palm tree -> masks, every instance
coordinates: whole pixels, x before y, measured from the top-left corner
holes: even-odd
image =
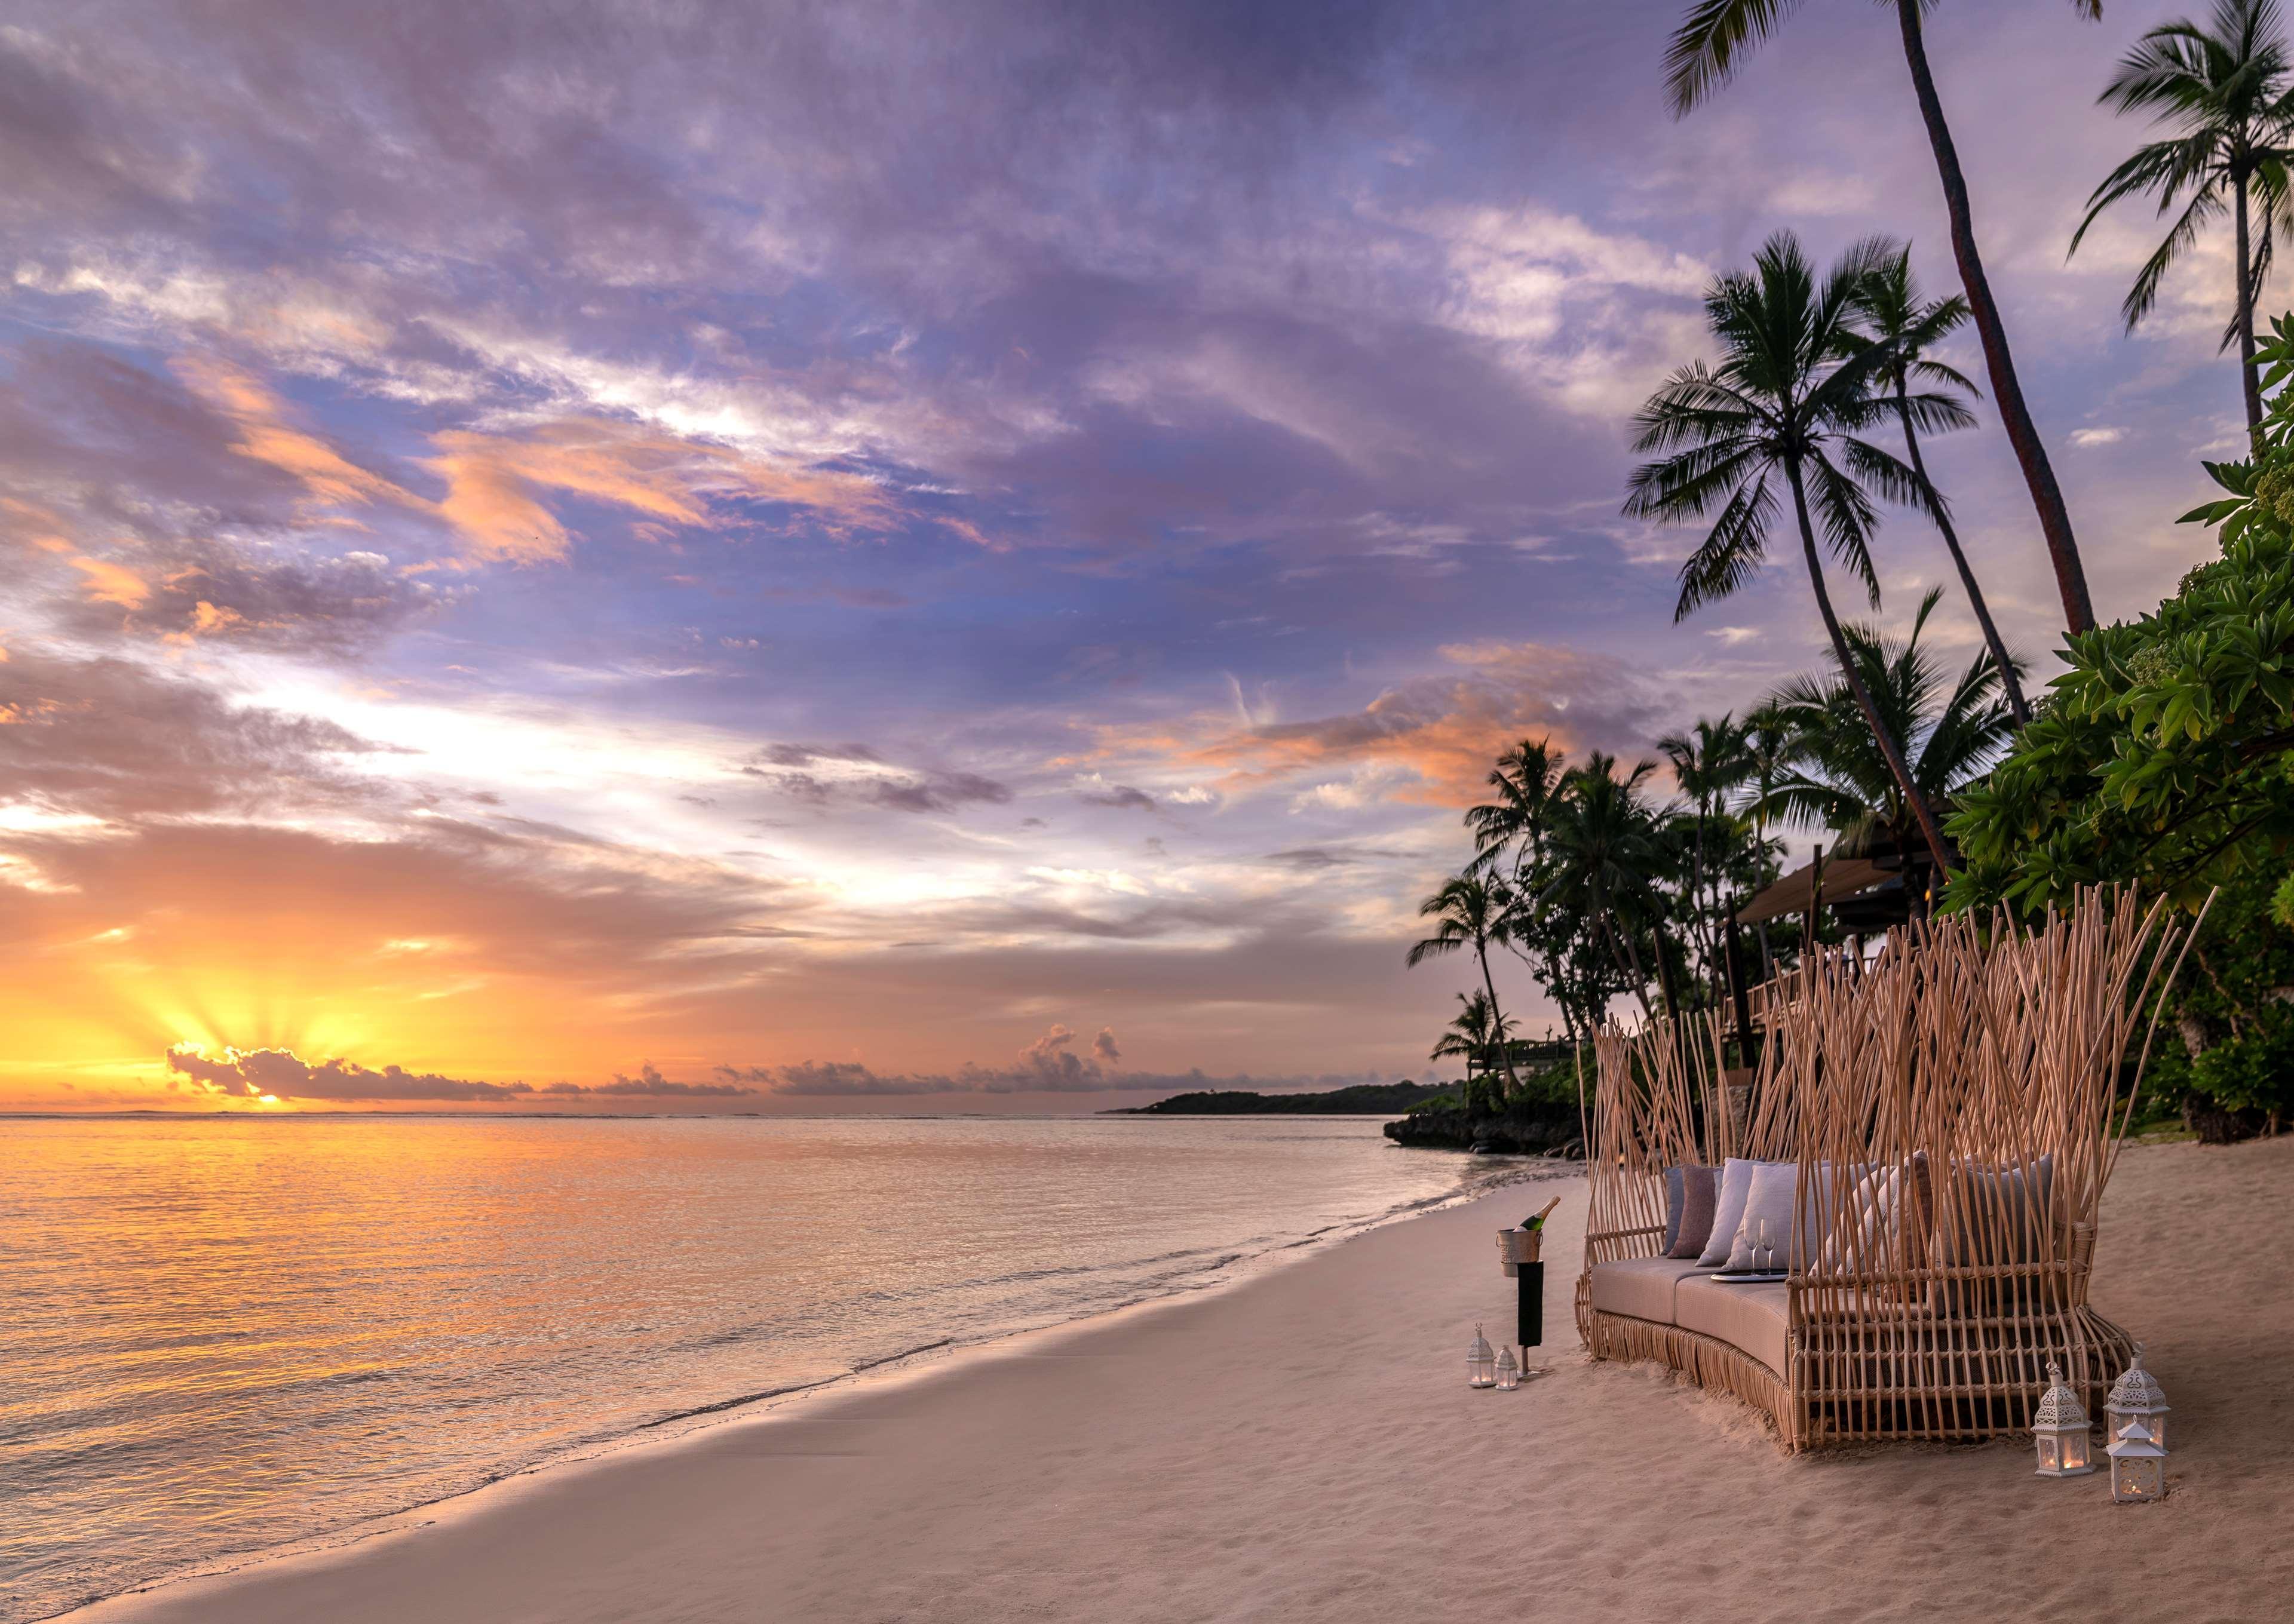
[[[1867,332],[1853,342],[1858,350],[1869,342],[1886,346],[1875,379],[1894,400],[1910,464],[1920,486],[1922,499],[1949,553],[1997,668],[2005,674],[2006,699],[2019,726],[2029,721],[2030,710],[2012,662],[1957,535],[1948,508],[1928,475],[1908,406],[1908,383],[1915,376],[1934,387],[1939,405],[1961,409],[1965,421],[1973,421],[1951,392],[1978,393],[1971,379],[1927,353],[1967,320],[1967,304],[1961,295],[1924,303],[1910,267],[1908,246],[1878,241],[1870,247],[1879,261],[1856,293],[1855,310]]]
[[[1569,771],[1554,808],[1540,891],[1528,905],[1539,913],[1557,908],[1584,922],[1605,945],[1647,1014],[1650,1012],[1647,992],[1648,976],[1639,955],[1638,938],[1643,929],[1656,933],[1664,907],[1655,881],[1672,865],[1664,842],[1664,813],[1647,804],[1643,790],[1656,769],[1655,761],[1643,760],[1620,779],[1614,757],[1593,751],[1583,767]]]
[[[1944,803],[1967,782],[1987,769],[2013,734],[2014,720],[2003,698],[1997,666],[1986,650],[1953,682],[1938,659],[1920,646],[1924,628],[1941,595],[1939,588],[1924,596],[1907,638],[1884,638],[1875,627],[1852,625],[1845,629],[1864,688],[1875,695],[1893,728],[1912,744],[1912,777],[1923,800]],[[1880,758],[1847,684],[1828,672],[1804,676],[1780,687],[1767,702],[1794,735],[1790,765],[1761,797],[1761,813],[1823,824],[1839,831],[1852,848],[1883,840],[1906,852],[1917,821],[1888,764]]]
[[[1954,254],[1983,349],[2002,422],[2024,475],[2051,557],[2070,631],[2085,632],[2095,625],[2090,596],[2063,497],[2021,393],[2001,317],[1978,252],[1965,181],[1925,53],[1923,15],[1934,0],[1892,0],[1904,53],[1945,195]],[[1683,116],[1733,75],[1745,53],[1769,37],[1799,0],[1696,0],[1670,42],[1666,61],[1668,90],[1675,117]],[[2101,16],[2101,0],[2070,0],[2075,11],[2092,20]]]
[[[1753,796],[1752,809],[1756,836],[1766,836],[1768,818],[1761,806],[1769,791],[1785,770],[1795,739],[1790,723],[1772,702],[1764,702],[1748,713],[1743,727],[1749,767],[1747,780]]]
[[[1716,721],[1700,718],[1689,732],[1667,735],[1656,745],[1672,767],[1681,792],[1694,801],[1687,888],[1709,978],[1717,976],[1723,951],[1720,932],[1719,895],[1729,841],[1712,850],[1707,837],[1727,815],[1728,803],[1751,774],[1753,763],[1745,732],[1729,714]]]
[[[2262,407],[2253,329],[2255,303],[2269,267],[2273,229],[2282,223],[2294,102],[2275,0],[2217,0],[2210,27],[2182,19],[2149,30],[2126,57],[2099,100],[2122,114],[2142,110],[2176,127],[2176,136],[2141,147],[2097,187],[2071,243],[2072,254],[2103,208],[2133,194],[2155,194],[2160,215],[2184,206],[2167,238],[2145,263],[2121,306],[2130,333],[2152,309],[2162,276],[2194,240],[2201,226],[2223,212],[2227,192],[2234,234],[2235,313],[2219,347],[2239,345],[2246,419],[2250,437],[2259,430]],[[2260,234],[2254,233],[2250,216],[2254,201],[2260,202]]]
[[[1503,1022],[1489,967],[1488,952],[1493,944],[1502,946],[1510,934],[1509,895],[1501,882],[1485,881],[1468,874],[1452,878],[1420,905],[1419,915],[1436,922],[1433,934],[1411,946],[1406,956],[1406,965],[1412,968],[1428,959],[1471,946],[1478,964],[1493,1019]],[[1499,1051],[1509,1093],[1518,1088],[1509,1052]]]
[[[1496,864],[1509,849],[1513,851],[1516,884],[1541,854],[1546,824],[1566,767],[1566,755],[1551,751],[1550,742],[1522,740],[1499,757],[1486,781],[1495,793],[1493,800],[1468,808],[1463,816],[1476,842],[1476,854],[1468,872],[1482,871]]]
[[[1914,786],[1900,746],[1858,672],[1826,586],[1811,514],[1811,495],[1833,553],[1864,583],[1875,608],[1879,596],[1868,546],[1877,518],[1867,484],[1898,500],[1917,499],[1921,486],[1910,468],[1857,434],[1895,408],[1867,388],[1883,352],[1874,348],[1845,361],[1853,300],[1874,261],[1851,253],[1818,284],[1794,235],[1780,231],[1761,247],[1753,272],[1723,275],[1704,296],[1707,318],[1723,354],[1717,368],[1695,361],[1676,372],[1638,413],[1635,450],[1669,453],[1634,470],[1624,510],[1630,516],[1682,520],[1720,510],[1707,536],[1681,568],[1676,621],[1746,586],[1761,566],[1778,505],[1777,475],[1788,491],[1812,591],[1843,672],[1940,862],[1948,850],[1938,824]],[[1901,410],[1922,427],[1947,426],[1960,409],[1924,393],[1905,397]]]
[[[1504,1060],[1509,1052],[1510,1034],[1503,1017],[1496,1013],[1485,992],[1458,993],[1461,1013],[1454,1018],[1428,1057],[1436,1060],[1458,1056],[1465,1060],[1468,1075],[1463,1089],[1467,1108],[1470,1111],[1476,1104],[1473,1072],[1477,1064],[1485,1073],[1493,1069],[1490,1062],[1493,1053]]]
[[[1753,882],[1756,888],[1774,882],[1778,866],[1773,859],[1778,844],[1769,838],[1770,815],[1766,806],[1769,795],[1786,770],[1796,739],[1789,723],[1772,702],[1764,702],[1748,713],[1744,725],[1745,746],[1751,765],[1746,780],[1753,797],[1748,811],[1752,821],[1753,839]],[[1756,924],[1764,980],[1772,973],[1775,958],[1765,918]]]

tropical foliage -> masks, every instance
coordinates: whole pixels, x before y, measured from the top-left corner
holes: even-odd
[[[2253,459],[2207,467],[2226,495],[2184,517],[2219,527],[2220,558],[2194,569],[2153,613],[2069,639],[2067,663],[2040,714],[1985,785],[1964,797],[1950,827],[1968,865],[1951,888],[1956,906],[2003,900],[2027,911],[2066,901],[2079,884],[2128,879],[2192,906],[2217,885],[2273,889],[2294,833],[2294,407],[2281,392],[2271,402]],[[2273,388],[2294,372],[2294,318],[2281,318],[2260,358]]]
[[[1871,625],[1844,627],[1852,662],[1890,728],[1910,741],[1910,775],[1918,792],[1930,805],[1946,805],[1994,760],[2013,734],[2013,719],[2003,700],[1999,670],[1987,650],[1955,677],[1922,641],[1942,594],[1936,589],[1923,597],[1908,637],[1892,639]],[[1767,707],[1790,740],[1786,767],[1759,804],[1771,817],[1832,829],[1852,851],[1881,848],[1901,854],[1920,846],[1916,821],[1845,683],[1833,672],[1801,676],[1776,691]]]
[[[2067,902],[2078,884],[2124,880],[2208,913],[2170,1011],[2177,1036],[2160,1056],[2157,1081],[2206,1136],[2222,1138],[2278,1126],[2294,1093],[2294,408],[2282,386],[2294,371],[2294,319],[2282,317],[2257,356],[2263,386],[2272,391],[2251,459],[2208,467],[2225,495],[2184,516],[2217,528],[2220,556],[2192,570],[2154,613],[2073,638],[2039,715],[1986,783],[1964,793],[1949,828],[1967,860],[1945,904],[1962,908],[2004,904],[2028,912]]]

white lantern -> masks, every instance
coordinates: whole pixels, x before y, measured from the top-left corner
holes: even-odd
[[[2131,1417],[2106,1449],[2111,1459],[2112,1498],[2118,1503],[2144,1503],[2162,1499],[2165,1490],[2163,1472],[2166,1451],[2153,1441],[2140,1415]]]
[[[1477,1325],[1475,1336],[1468,1355],[1469,1385],[1476,1388],[1491,1388],[1496,1382],[1493,1351],[1482,1334],[1482,1328]]]
[[[1497,1389],[1503,1391],[1516,1390],[1519,1384],[1519,1371],[1510,1347],[1499,1350],[1496,1360],[1494,1383]]]
[[[2033,1427],[2038,1463],[2037,1474],[2044,1477],[2062,1478],[2087,1475],[2094,1472],[2088,1417],[2076,1393],[2066,1385],[2060,1366],[2052,1360],[2048,1368],[2049,1384],[2036,1411]]]
[[[2134,1349],[2132,1364],[2111,1388],[2106,1401],[2107,1430],[2116,1436],[2129,1418],[2141,1417],[2148,1437],[2163,1451],[2167,1447],[2167,1415],[2170,1407],[2166,1403],[2162,1388],[2143,1365],[2143,1345],[2137,1343]]]

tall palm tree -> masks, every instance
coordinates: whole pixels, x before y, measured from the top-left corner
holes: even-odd
[[[1901,44],[1944,192],[1955,257],[1986,357],[1995,402],[2026,480],[2056,575],[2069,630],[2084,633],[2095,625],[2092,604],[2066,505],[2021,389],[2001,318],[1973,237],[1970,199],[1954,141],[1937,93],[1925,52],[1923,15],[1934,0],[1882,0],[1896,12]],[[1800,0],[1696,0],[1671,39],[1666,58],[1667,86],[1675,116],[1684,115],[1734,75],[1745,54],[1767,38],[1798,5]],[[2070,0],[2075,12],[2090,20],[2101,18],[2101,0]]]
[[[1716,368],[1695,361],[1676,372],[1638,413],[1635,450],[1667,453],[1633,471],[1626,514],[1675,521],[1718,512],[1707,537],[1681,568],[1676,621],[1746,586],[1761,565],[1778,506],[1777,477],[1787,490],[1813,594],[1839,663],[1939,862],[1948,851],[1940,826],[1914,786],[1899,743],[1862,682],[1828,592],[1811,515],[1811,497],[1832,551],[1879,601],[1868,544],[1877,518],[1867,485],[1897,500],[1916,500],[1920,487],[1910,468],[1858,435],[1895,408],[1868,390],[1881,352],[1875,348],[1845,360],[1853,300],[1874,262],[1851,254],[1818,282],[1794,235],[1779,231],[1759,250],[1753,272],[1724,274],[1705,294],[1706,317],[1723,355]],[[1924,393],[1906,397],[1902,409],[1921,427],[1948,426],[1956,408]]]
[[[1479,968],[1493,1019],[1503,1021],[1489,966],[1488,954],[1492,945],[1502,946],[1510,935],[1510,897],[1501,882],[1487,881],[1468,874],[1453,877],[1420,905],[1420,916],[1435,921],[1433,934],[1411,946],[1406,956],[1406,965],[1412,968],[1428,959],[1470,946]],[[1502,1049],[1499,1052],[1509,1094],[1518,1089],[1509,1054]]]
[[[1923,301],[1910,266],[1908,246],[1880,241],[1871,246],[1878,262],[1857,291],[1854,309],[1866,331],[1851,342],[1858,350],[1871,343],[1885,346],[1875,382],[1894,400],[1910,465],[1921,488],[1921,498],[1947,548],[1997,669],[2005,675],[2005,695],[2018,725],[2029,722],[2029,708],[2011,660],[1958,538],[1947,505],[1928,474],[1908,406],[1908,385],[1914,377],[1932,386],[1940,406],[1960,407],[1954,392],[1978,393],[1971,379],[1929,353],[1967,319],[1967,302],[1958,294],[1934,302]]]
[[[2072,254],[2103,208],[2133,194],[2155,194],[2161,216],[2184,205],[2168,236],[2145,263],[2121,306],[2130,333],[2152,309],[2162,276],[2192,243],[2205,223],[2222,215],[2227,193],[2234,235],[2235,312],[2219,347],[2239,345],[2246,420],[2250,437],[2260,428],[2262,406],[2253,328],[2255,303],[2269,267],[2274,228],[2285,223],[2287,166],[2294,153],[2294,97],[2275,0],[2217,0],[2209,26],[2182,19],[2149,30],[2126,57],[2098,100],[2123,114],[2144,110],[2178,131],[2173,138],[2146,144],[2111,173],[2090,197],[2088,211],[2071,240]],[[2260,232],[2256,235],[2250,215],[2260,204]]]
[[[1503,1017],[1496,1012],[1485,992],[1458,993],[1461,1013],[1453,1019],[1429,1055],[1429,1059],[1463,1058],[1468,1071],[1464,1091],[1469,1111],[1476,1102],[1472,1073],[1476,1064],[1485,1072],[1494,1069],[1490,1063],[1493,1054],[1503,1060],[1509,1053],[1510,1031]]]
[[[1986,650],[1955,681],[1920,639],[1941,594],[1939,588],[1925,594],[1907,638],[1886,638],[1874,627],[1851,624],[1846,630],[1857,670],[1893,727],[1911,744],[1913,779],[1922,797],[1931,803],[1946,802],[1962,786],[1989,767],[2013,734],[2013,719],[2003,699],[1998,668]],[[1789,766],[1761,798],[1762,813],[1828,824],[1853,845],[1869,845],[1876,836],[1907,851],[1917,821],[1888,764],[1880,758],[1846,684],[1828,671],[1802,677],[1780,687],[1768,701],[1795,738]]]

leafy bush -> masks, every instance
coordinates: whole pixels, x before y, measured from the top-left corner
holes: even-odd
[[[2070,903],[2080,886],[2127,881],[2189,909],[2217,896],[2173,996],[2175,1035],[2152,1057],[2154,1098],[2175,1100],[2209,1138],[2275,1125],[2294,1099],[2294,402],[2283,386],[2294,374],[2294,317],[2285,317],[2259,354],[2273,396],[2253,457],[2206,468],[2226,495],[2184,516],[2219,528],[2220,557],[2192,569],[2153,613],[2067,639],[2066,663],[2034,719],[1986,783],[1963,792],[1948,828],[1965,861],[1945,900],[1952,909],[2005,905],[2024,914]]]

